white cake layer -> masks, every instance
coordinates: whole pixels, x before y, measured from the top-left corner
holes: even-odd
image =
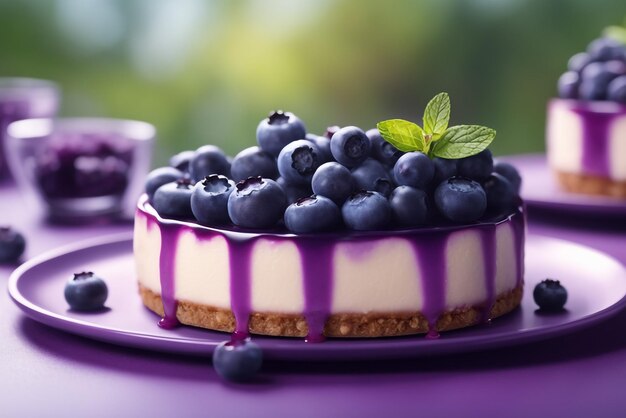
[[[403,312],[421,310],[424,305],[424,279],[419,259],[415,256],[414,247],[405,237],[389,237],[360,242],[349,241],[336,244],[333,257],[334,274],[331,313]],[[229,253],[225,238],[219,236],[209,239],[196,237],[191,230],[184,230],[180,236],[175,258],[175,299],[221,308],[230,309],[230,280]],[[254,312],[302,313],[304,308],[304,284],[300,255],[295,243],[267,238],[259,238],[254,244],[250,262],[251,274],[251,307]],[[480,235],[476,229],[469,228],[453,232],[448,241],[443,260],[429,260],[429,263],[446,263],[445,308],[450,309],[486,302],[488,294]],[[159,258],[161,242],[159,228],[154,225],[149,229],[146,216],[137,216],[135,220],[135,254],[138,279],[142,285],[160,294]],[[496,227],[496,266],[495,295],[514,289],[517,283],[517,260],[512,226],[505,222]]]

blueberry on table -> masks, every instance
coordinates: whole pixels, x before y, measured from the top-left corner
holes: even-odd
[[[230,220],[228,213],[228,199],[235,187],[235,183],[224,176],[213,174],[196,184],[191,195],[191,209],[196,220],[200,223],[206,225],[218,225],[228,223]]]
[[[479,183],[469,179],[461,177],[453,177],[441,183],[437,188],[434,196],[435,204],[441,214],[450,221],[457,223],[467,223],[475,221],[482,217],[485,212],[487,205],[487,200],[485,192]]]
[[[560,98],[569,99],[574,99],[578,98],[580,82],[581,78],[578,72],[569,71],[562,74],[559,78],[557,83],[558,95]]]
[[[310,196],[313,194],[310,184],[303,184],[297,185],[291,184],[286,182],[284,178],[278,177],[276,181],[282,188],[286,196],[288,205],[302,198]]]
[[[287,207],[284,216],[284,221],[287,228],[290,231],[297,234],[327,231],[340,224],[341,218],[341,213],[338,206],[331,200],[325,197],[312,195],[314,196],[302,198]]]
[[[335,160],[348,168],[352,168],[357,166],[364,161],[369,156],[371,147],[370,140],[365,133],[357,127],[349,126],[340,129],[333,134],[330,145],[332,154]]]
[[[624,104],[626,105],[626,75],[618,77],[609,83],[607,90],[607,98],[608,100]]]
[[[369,158],[352,170],[352,175],[356,182],[358,189],[368,191],[376,191],[387,197],[390,195],[395,186],[386,169],[380,161],[371,158]]]
[[[168,183],[158,188],[154,195],[153,206],[158,213],[163,217],[180,218],[186,219],[193,218],[193,213],[191,207],[191,198],[194,188],[189,179],[183,178],[174,182]]]
[[[351,193],[356,192],[356,182],[351,173],[346,167],[336,162],[329,162],[322,165],[317,169],[312,178],[312,188],[314,193],[329,198],[338,205],[342,205]]]
[[[172,156],[169,160],[169,166],[173,167],[183,172],[189,173],[189,166],[191,161],[196,155],[195,151],[190,150],[186,150]]]
[[[432,159],[434,166],[434,174],[432,182],[431,181],[432,186],[436,188],[441,182],[455,176],[457,173],[457,159],[448,159],[437,157]]]
[[[407,185],[412,187],[424,189],[428,187],[434,178],[435,168],[433,161],[428,156],[423,153],[418,151],[408,152],[401,156],[396,163],[393,170],[395,182],[399,185]]]
[[[189,167],[190,174],[193,180],[196,182],[212,174],[223,175],[230,178],[231,172],[231,165],[226,155],[219,147],[212,145],[206,145],[197,149],[194,157],[190,160]]]
[[[493,171],[493,157],[491,152],[488,148],[479,153],[468,157],[459,159],[457,163],[457,172],[458,176],[464,177],[481,182],[487,179]]]
[[[0,227],[0,263],[12,263],[17,262],[19,258],[24,252],[26,245],[26,241],[22,234],[9,227]]]
[[[393,145],[384,139],[377,128],[373,128],[365,132],[370,140],[371,145],[370,156],[375,159],[388,166],[393,166],[403,153],[403,152],[399,150]]]
[[[285,112],[278,110],[271,113],[268,118],[261,121],[257,128],[256,134],[257,142],[261,149],[271,154],[272,156],[277,157],[281,150],[288,144],[293,141],[305,138],[306,132],[305,125],[297,116],[290,112]]]
[[[541,310],[554,312],[562,310],[567,300],[568,295],[566,290],[558,280],[546,279],[536,285],[533,292],[533,297],[535,302]]]
[[[245,149],[238,153],[234,158],[231,165],[231,173],[232,179],[236,182],[255,176],[260,176],[264,178],[276,179],[278,175],[277,165],[274,156],[263,150],[257,146],[253,146]]]
[[[487,213],[496,216],[501,216],[510,214],[517,203],[518,197],[513,185],[503,176],[497,173],[492,173],[488,179],[484,182],[483,187],[487,200]]]
[[[506,178],[510,182],[514,189],[517,194],[519,194],[521,187],[522,180],[520,175],[517,169],[511,164],[507,162],[495,160],[493,168],[494,172],[499,174]]]
[[[173,167],[160,167],[150,172],[147,176],[145,184],[145,189],[150,201],[152,201],[155,193],[157,189],[165,184],[177,181],[177,180],[182,179],[185,175],[183,172]]]
[[[342,207],[342,214],[344,222],[349,229],[363,231],[384,229],[390,223],[392,214],[391,207],[388,201],[384,196],[377,192],[367,191],[359,191],[348,198]]]
[[[223,342],[216,347],[212,356],[213,366],[218,375],[227,380],[235,382],[243,382],[251,379],[257,374],[262,365],[263,357],[261,348],[255,343],[247,339],[242,340],[236,340]]]
[[[280,152],[277,161],[279,174],[287,183],[294,184],[309,184],[314,173],[320,165],[319,150],[316,145],[309,141],[304,139],[294,141],[285,146]]]
[[[425,225],[429,220],[428,196],[425,191],[408,186],[399,186],[393,190],[389,199],[395,223],[399,226],[404,227],[415,227]]]
[[[71,309],[83,311],[90,311],[102,309],[108,296],[108,289],[106,284],[103,279],[97,276],[92,272],[75,273],[72,278],[65,284],[64,294],[65,298]]]
[[[236,184],[236,189],[230,194],[228,202],[228,212],[232,222],[238,226],[249,228],[269,228],[275,226],[283,216],[287,203],[287,199],[282,187],[273,180],[259,177],[251,177]]]

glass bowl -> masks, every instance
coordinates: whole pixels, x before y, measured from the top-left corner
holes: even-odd
[[[0,77],[0,179],[5,177],[9,173],[4,152],[4,145],[6,130],[9,124],[18,120],[34,118],[47,118],[55,116],[59,107],[60,97],[60,91],[57,85],[51,81],[27,78],[4,78]]]
[[[8,126],[6,147],[9,166],[13,176],[21,188],[40,203],[51,220],[71,223],[93,218],[132,218],[137,200],[143,190],[145,178],[150,168],[156,130],[153,125],[138,121],[97,118],[63,118],[59,119],[31,119],[14,122]]]

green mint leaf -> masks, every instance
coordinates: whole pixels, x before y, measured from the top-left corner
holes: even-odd
[[[612,38],[625,44],[626,44],[626,27],[615,26],[611,26],[604,29],[603,34],[604,36]]]
[[[440,93],[430,100],[426,107],[423,118],[424,131],[428,134],[443,134],[447,129],[449,121],[451,108],[449,94],[445,93]]]
[[[468,157],[477,154],[489,146],[496,136],[496,131],[490,128],[476,125],[461,125],[448,128],[438,141],[433,144],[432,153],[433,156],[449,159],[455,159]]]
[[[417,124],[401,119],[392,119],[377,123],[377,127],[383,138],[388,142],[395,146],[398,150],[406,152],[415,151],[421,151],[425,149],[424,134],[422,130]]]

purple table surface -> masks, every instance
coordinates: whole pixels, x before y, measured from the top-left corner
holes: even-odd
[[[0,416],[56,416],[144,416],[148,417],[197,416],[229,417],[234,416],[299,416],[322,417],[416,416],[433,417],[476,416],[616,417],[626,416],[626,311],[592,328],[555,339],[503,349],[411,360],[308,364],[299,362],[265,363],[259,380],[247,385],[227,384],[217,377],[208,360],[155,353],[100,343],[52,329],[25,317],[4,291],[0,296],[0,310],[3,316],[0,322]],[[0,184],[0,224],[9,224],[21,230],[28,239],[26,259],[58,246],[94,236],[131,230],[131,224],[70,227],[51,226],[32,216],[15,188]],[[604,224],[599,219],[567,218],[562,214],[542,214],[530,208],[529,232],[571,240],[603,251],[626,263],[626,225]],[[1,266],[0,284],[5,287],[13,266]]]

